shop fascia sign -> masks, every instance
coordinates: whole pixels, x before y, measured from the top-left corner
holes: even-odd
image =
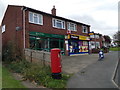
[[[89,35],[94,35],[94,32],[89,32]]]
[[[39,32],[29,32],[30,35],[43,37],[58,38],[60,38],[64,39],[66,37],[64,35],[52,34],[43,33]]]
[[[74,34],[71,34],[70,36],[69,34],[67,38],[69,39],[73,39],[84,40],[89,40],[91,39],[87,36],[78,35]]]
[[[79,41],[79,36],[71,35],[70,34],[70,38],[73,39],[78,39]]]

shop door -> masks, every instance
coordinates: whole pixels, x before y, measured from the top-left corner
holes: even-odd
[[[69,46],[70,54],[78,54],[79,52],[79,45],[77,40],[73,40],[75,41],[72,40],[70,41],[69,42]]]

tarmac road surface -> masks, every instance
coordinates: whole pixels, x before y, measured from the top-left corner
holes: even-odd
[[[81,70],[72,76],[69,80],[67,84],[67,88],[116,88],[116,87],[113,83],[112,81],[113,73],[115,69],[118,59],[118,52],[110,52],[106,54],[105,53],[105,57],[103,61],[98,61],[94,63],[93,63],[87,67]]]

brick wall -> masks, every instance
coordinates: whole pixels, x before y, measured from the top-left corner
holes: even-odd
[[[91,42],[92,41],[101,43],[100,44],[100,48],[103,46],[102,41],[102,37],[101,35],[98,39],[96,38],[92,38]]]
[[[17,45],[19,49],[20,48],[23,48],[23,44],[22,46],[23,42],[23,38],[21,37],[23,37],[22,28],[22,12],[21,8],[23,7],[17,6],[18,7],[14,6],[8,6],[8,7],[4,16],[2,23],[2,25],[5,25],[5,31],[2,35],[3,46],[4,46],[10,41]],[[18,26],[22,29],[20,31],[16,31],[16,27]]]
[[[9,5],[5,14],[3,21],[2,20],[2,25],[6,24],[4,25],[6,25],[6,30],[3,34],[3,46],[7,44],[8,41],[11,41],[15,43],[15,45],[16,43],[19,49],[20,47],[22,51],[23,47],[23,40],[24,42],[23,37],[23,12],[22,8],[24,7],[20,6],[15,6]],[[28,12],[30,11],[26,10],[25,13],[25,31],[26,29],[25,34],[25,47],[28,48],[29,48],[29,31],[33,31],[45,33],[54,34],[66,35],[67,33],[67,29],[64,30],[65,29],[61,29],[53,28],[52,25],[52,17],[55,17],[53,16],[48,14],[42,13],[43,17],[43,25],[41,25],[33,24],[29,23],[28,17],[29,19],[28,15],[29,17]],[[77,25],[77,32],[72,32],[72,34],[75,34],[88,36],[88,34],[86,34],[82,33],[82,24],[76,23]],[[20,27],[22,29],[18,31],[16,31],[16,27]],[[67,21],[65,18],[66,27],[67,28]],[[88,32],[90,31],[90,27],[88,25]]]

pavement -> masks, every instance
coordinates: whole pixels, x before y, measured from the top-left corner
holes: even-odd
[[[71,56],[62,56],[62,72],[70,74],[74,74],[78,72],[84,68],[85,68],[90,65],[96,62],[97,61],[99,56],[97,55],[99,54],[85,54],[85,55]]]
[[[71,61],[65,64],[68,65],[70,62],[70,64],[74,64],[73,65],[69,65],[70,66],[68,70],[69,70],[71,71],[66,71],[70,73],[73,72],[75,73],[69,80],[67,84],[67,88],[115,88],[117,87],[113,84],[112,79],[114,73],[113,73],[115,69],[118,59],[118,52],[110,52],[106,54],[105,53],[105,57],[103,61],[98,61],[97,55],[78,56],[73,58],[74,57],[71,57],[72,61]],[[68,66],[63,66],[64,72],[68,67]],[[82,67],[82,64],[84,67],[85,68],[80,68]],[[88,65],[85,65],[83,64],[87,64]],[[76,66],[75,67],[74,69],[74,67],[72,66]],[[75,68],[76,68],[77,69],[76,71]],[[72,70],[70,70],[71,68]],[[73,60],[74,59],[74,62]],[[81,63],[82,62],[84,63]],[[75,65],[76,64],[78,65]]]

